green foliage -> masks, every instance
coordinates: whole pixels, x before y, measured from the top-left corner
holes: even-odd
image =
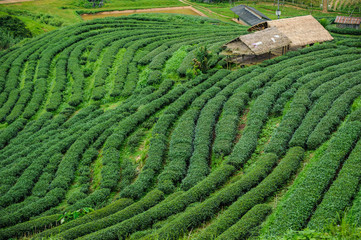
[[[303,228],[307,220],[311,215],[315,206],[322,196],[322,194],[335,176],[337,170],[344,159],[352,148],[355,142],[359,138],[361,129],[361,122],[350,122],[340,129],[330,143],[325,153],[318,162],[314,163],[307,169],[307,173],[297,186],[297,188],[292,188],[292,194],[280,204],[280,206],[275,212],[274,216],[267,229],[268,234],[273,235],[280,235],[285,234],[288,229],[299,230]]]
[[[284,226],[295,221],[300,229],[306,226],[307,219],[311,228],[326,224],[351,205],[352,221],[358,222],[360,210],[358,188],[360,177],[358,166],[360,126],[359,118],[360,82],[356,79],[361,69],[360,50],[341,45],[347,38],[338,36],[337,44],[323,44],[294,51],[252,67],[231,71],[220,69],[222,64],[221,45],[245,32],[245,27],[199,17],[161,14],[142,14],[118,18],[107,18],[84,22],[25,41],[0,54],[0,240],[36,234],[33,238],[85,239],[164,238],[177,239],[190,234],[196,239],[255,237],[270,208],[265,202],[277,206],[266,224],[270,226],[276,221],[287,221],[276,226]],[[298,146],[316,148],[329,138],[333,139],[311,158],[312,152],[307,152],[305,165],[311,157],[310,163],[292,185],[303,158],[304,150]],[[192,60],[198,56],[200,65],[208,73],[197,76],[192,71]],[[97,209],[81,218],[85,208]],[[282,209],[289,210],[285,217],[277,218]],[[279,205],[277,200],[291,188]],[[67,13],[67,6],[58,13],[62,16]],[[288,208],[283,202],[298,203]],[[57,221],[63,211],[63,225]],[[42,21],[55,20],[44,15]]]
[[[324,18],[320,19],[319,21],[324,28],[326,28],[330,23],[328,19]]]
[[[344,92],[339,98],[334,101],[332,106],[326,114],[318,124],[314,130],[310,135],[307,141],[307,145],[310,149],[314,149],[322,143],[329,138],[333,131],[337,129],[337,127],[341,121],[349,113],[349,109],[354,100],[360,95],[361,91],[361,86],[356,86]],[[327,124],[327,126],[324,125]]]
[[[324,196],[322,202],[320,203],[308,224],[308,228],[317,230],[321,230],[327,226],[331,223],[335,223],[338,219],[336,218],[342,214],[342,213],[350,203],[355,196],[357,190],[357,187],[361,179],[359,167],[360,167],[361,147],[361,141],[359,141],[349,156],[345,161],[336,179],[332,184]]]
[[[164,76],[173,77],[171,76],[176,76],[178,68],[183,61],[186,56],[187,56],[190,46],[183,46],[179,48],[167,62],[164,69],[163,74]]]
[[[88,8],[100,8],[104,6],[104,4],[105,3],[102,3],[107,1],[97,0],[93,1],[85,0],[76,0],[75,4],[74,5],[79,7]]]
[[[80,217],[82,217],[87,214],[94,211],[94,209],[85,207],[77,210],[73,212],[66,212],[61,215],[57,220],[61,224],[63,224],[76,219]]]
[[[54,214],[56,215],[53,215],[37,218],[33,220],[15,225],[7,228],[4,228],[0,229],[0,239],[8,239],[12,237],[16,237],[19,236],[19,237],[27,233],[35,233],[36,231],[49,229],[47,228],[51,227],[55,227],[58,224],[59,214]]]
[[[357,35],[361,35],[361,29],[345,28],[340,28],[334,25],[328,25],[326,28],[328,31],[339,34]]]
[[[199,71],[203,73],[206,73],[209,69],[209,60],[211,57],[212,56],[210,52],[208,51],[207,46],[200,46],[195,53],[195,57],[193,60],[193,70],[196,74]]]
[[[272,207],[268,205],[264,204],[260,204],[256,205],[250,210],[236,223],[226,231],[217,238],[218,239],[245,239],[249,236],[252,229],[256,227],[261,224],[264,219],[271,213],[272,209]]]
[[[59,18],[53,15],[44,13],[40,13],[36,11],[23,10],[17,9],[12,9],[6,8],[8,9],[4,9],[8,14],[21,17],[25,16],[30,18],[35,21],[45,24],[57,27],[63,26],[65,25],[62,19]]]
[[[30,31],[21,20],[15,17],[8,15],[9,16],[4,16],[0,17],[0,25],[2,30],[12,35],[12,37],[17,38],[27,38],[32,37],[32,35]]]
[[[315,230],[307,228],[301,231],[295,231],[291,230],[286,233],[283,237],[279,238],[283,240],[290,239],[346,239],[355,240],[360,239],[361,235],[361,229],[357,227],[353,224],[350,224],[347,220],[347,215],[342,218],[339,224],[333,223],[328,225],[324,228],[320,230]]]
[[[147,194],[144,198],[136,203],[131,205],[127,207],[122,210],[108,216],[98,219],[94,221],[90,221],[86,223],[72,228],[57,235],[60,238],[65,237],[69,238],[74,239],[78,237],[85,236],[82,238],[92,238],[96,239],[99,238],[103,238],[105,233],[118,224],[118,223],[130,218],[145,211],[160,202],[164,198],[164,194],[158,190],[153,190]]]
[[[226,162],[233,165],[237,167],[241,167],[248,159],[256,148],[257,142],[258,137],[261,131],[261,128],[265,122],[270,111],[273,103],[280,94],[282,92],[289,86],[292,81],[288,78],[284,78],[271,86],[272,87],[267,88],[265,92],[256,99],[254,106],[250,111],[246,126],[244,130],[241,138],[235,146],[232,153]],[[248,88],[257,88],[262,85],[262,81],[266,81],[268,77],[273,76],[270,74],[264,76],[260,75],[259,78],[252,79],[249,83]],[[271,69],[276,71],[278,69]]]
[[[100,219],[106,218],[106,217],[116,213],[117,212],[122,210],[127,207],[133,203],[133,201],[129,199],[120,199],[116,201],[103,208],[97,210],[88,214],[87,217],[82,218],[78,218],[72,221],[63,224],[54,228],[48,229],[36,235],[36,238],[40,238],[47,237],[60,233],[64,231],[65,232],[70,229],[75,228],[78,226]]]
[[[321,71],[300,78],[297,82],[310,81],[303,85],[295,95],[294,101],[291,104],[291,110],[287,112],[282,122],[273,135],[269,144],[266,148],[266,151],[270,151],[279,154],[283,154],[288,146],[287,142],[290,141],[290,146],[299,146],[304,147],[304,144],[301,144],[301,138],[304,142],[307,137],[307,133],[312,131],[312,129],[329,107],[337,96],[355,83],[352,81],[344,83],[331,91],[324,94],[320,100],[315,103],[305,117],[306,112],[311,106],[311,102],[308,95],[317,87],[324,82],[330,83],[330,82],[343,79],[342,75],[345,73],[352,77],[352,71],[357,70],[357,67],[345,65],[345,69],[339,71],[339,66],[333,66],[341,61],[348,61],[350,56],[343,56],[341,55],[311,66],[302,70],[302,72],[308,72]],[[327,133],[327,137],[320,138],[319,144],[326,140],[329,135]],[[344,112],[340,114],[342,117],[342,114],[347,113],[347,109],[344,105],[343,108]],[[351,100],[353,95],[351,94],[348,101],[345,101],[345,106]],[[327,55],[335,55],[338,53],[329,53]],[[327,81],[330,79],[334,79],[331,81]],[[314,93],[318,90],[316,89],[313,93]],[[342,52],[337,54],[342,54]]]
[[[153,70],[155,71],[151,71],[148,77],[147,81],[147,85],[157,85],[161,82],[162,76],[162,72],[158,70]]]
[[[128,143],[126,144],[130,147],[131,151],[135,151],[136,148],[139,147],[140,142],[143,138],[145,135],[145,129],[140,129],[135,132],[128,138]]]
[[[329,83],[333,81],[335,82],[340,81],[339,84],[333,85],[335,87],[329,91],[325,91],[324,93],[312,107],[311,109],[304,118],[302,122],[294,133],[290,141],[290,146],[298,146],[305,147],[307,139],[319,122],[320,120],[331,106],[334,101],[343,93],[356,84],[355,80],[343,82],[344,77],[351,77],[355,68],[356,72],[358,67],[351,66],[345,68],[345,71],[341,70],[341,71],[330,72],[323,76],[318,77],[312,84],[308,84],[313,88],[305,90],[307,91],[303,93],[303,100],[309,105],[303,105],[308,108],[310,103],[307,99],[309,97],[305,94],[308,94],[322,83],[327,82],[330,78],[333,80],[328,82]],[[345,112],[342,113],[347,113],[347,109],[341,109]],[[318,145],[321,142],[317,142]],[[323,86],[321,84],[320,88]],[[320,135],[320,139],[325,140],[322,139]],[[295,127],[297,126],[295,123]]]
[[[165,238],[175,239],[179,237],[190,228],[198,227],[203,221],[212,217],[219,211],[220,211],[222,206],[226,206],[230,204],[243,194],[259,183],[271,171],[277,160],[276,156],[272,154],[267,154],[261,158],[254,169],[246,174],[240,180],[225,187],[216,193],[199,205],[186,211],[175,219],[167,224],[158,231],[157,234],[161,239],[167,239]],[[224,166],[220,166],[214,173],[221,171],[222,168],[228,167],[231,165],[226,165]],[[208,237],[214,235],[207,235],[208,230],[204,232]]]
[[[0,28],[0,40],[1,38],[0,44],[0,48],[1,50],[9,48],[14,45],[21,40],[18,38],[14,38],[13,39],[12,34],[11,35],[8,31],[4,31],[4,30]]]
[[[213,130],[216,120],[220,113],[222,107],[225,101],[226,97],[221,94],[217,94],[217,96],[215,97],[206,104],[200,113],[196,128],[195,129],[196,133],[194,139],[194,150],[192,156],[189,161],[189,165],[187,175],[183,180],[181,186],[182,190],[187,190],[193,186],[198,182],[204,178],[209,174],[209,168],[208,163],[209,159],[209,153],[211,149],[212,137]]]
[[[33,37],[31,32],[26,26],[24,22],[18,18],[14,16],[8,15],[4,15],[6,16],[0,16],[0,50],[2,49],[6,49],[14,45],[19,42],[23,39],[25,38],[29,38]]]
[[[190,111],[187,111],[181,118],[172,135],[172,138],[170,144],[169,155],[170,163],[165,168],[165,169],[159,177],[159,188],[167,193],[172,192],[175,186],[186,174],[186,163],[191,156],[192,152],[193,136],[195,129],[196,122],[199,116],[202,107],[206,104],[208,100],[215,96],[220,90],[219,86],[223,85],[230,80],[225,79],[217,84],[215,83],[230,72],[227,71],[219,71],[207,80],[195,87],[180,98],[179,103],[175,101],[175,107],[170,109],[170,113],[174,114],[180,112],[186,106],[190,104]],[[199,80],[204,80],[208,76],[205,75],[195,78]],[[189,178],[192,180],[196,178]],[[207,157],[204,154],[203,157]],[[204,93],[200,95],[203,91]]]
[[[283,186],[298,169],[303,158],[304,150],[301,148],[297,147],[289,150],[289,151],[276,168],[258,185],[240,197],[210,225],[201,233],[198,239],[207,239],[218,236],[234,224],[255,205],[263,203],[267,198],[271,196]],[[274,165],[277,160],[276,154],[267,154],[262,157],[262,160],[269,158],[269,164],[273,163]],[[252,170],[251,177],[263,168],[257,166],[257,162],[256,168]],[[272,167],[266,170],[270,171]],[[245,178],[244,181],[248,181]],[[238,181],[244,180],[242,179]]]
[[[217,124],[216,129],[216,137],[214,141],[213,149],[213,153],[217,156],[225,156],[231,153],[237,133],[237,129],[239,122],[239,118],[246,105],[249,100],[250,89],[246,89],[246,81],[250,80],[254,76],[258,75],[260,73],[258,71],[251,68],[239,71],[240,78],[236,80],[241,86],[236,89],[231,96],[224,105],[221,118]],[[246,74],[252,71],[253,69],[253,74]],[[244,74],[246,76],[241,76]]]
[[[22,119],[18,119],[18,120],[11,124],[4,130],[0,132],[1,137],[0,140],[0,148],[3,148],[19,131],[23,129],[26,124],[26,120]]]

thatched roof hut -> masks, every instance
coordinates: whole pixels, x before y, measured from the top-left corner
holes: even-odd
[[[262,31],[256,32],[251,34],[243,35],[231,41],[223,46],[226,51],[227,55],[259,55],[269,53],[274,50],[283,48],[287,48],[291,42],[289,38],[283,34],[276,28],[270,28]]]
[[[252,31],[264,29],[269,28],[276,28],[291,40],[291,47],[300,47],[318,42],[330,41],[334,39],[325,28],[311,15],[306,15],[308,16],[303,16],[269,21],[255,25],[248,29],[248,31]]]

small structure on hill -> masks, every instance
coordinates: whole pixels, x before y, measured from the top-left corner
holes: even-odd
[[[246,25],[252,26],[263,22],[271,20],[271,19],[257,10],[255,8],[244,5],[239,5],[230,9],[238,16],[237,20],[245,24]]]
[[[333,38],[327,30],[311,15],[306,15],[308,16],[303,16],[276,20],[263,22],[255,25],[248,29],[248,31],[254,31],[266,29],[271,28],[276,28],[283,34],[288,37],[291,41],[291,48],[297,48],[316,43],[320,43],[333,40]]]
[[[271,54],[276,55],[283,54],[287,52],[290,46],[291,42],[289,38],[282,33],[276,28],[270,28],[262,31],[256,32],[251,34],[243,35],[229,42],[223,46],[224,52],[223,50],[222,55],[237,57],[242,57],[242,61],[253,62],[255,57],[259,57],[265,59],[271,57]]]
[[[337,24],[337,27],[342,28],[350,28],[359,29],[360,27],[361,22],[361,18],[359,17],[353,17],[337,16],[334,22],[335,23]]]

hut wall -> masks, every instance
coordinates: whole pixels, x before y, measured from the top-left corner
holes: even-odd
[[[340,28],[350,28],[359,29],[359,25],[355,24],[339,24],[341,23],[337,24],[337,27]]]

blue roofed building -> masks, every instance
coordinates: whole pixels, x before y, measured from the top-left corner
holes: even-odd
[[[239,5],[230,9],[237,15],[238,15],[238,19],[236,20],[243,22],[244,24],[252,26],[266,21],[270,21],[271,19],[257,10],[255,8],[244,5]]]

